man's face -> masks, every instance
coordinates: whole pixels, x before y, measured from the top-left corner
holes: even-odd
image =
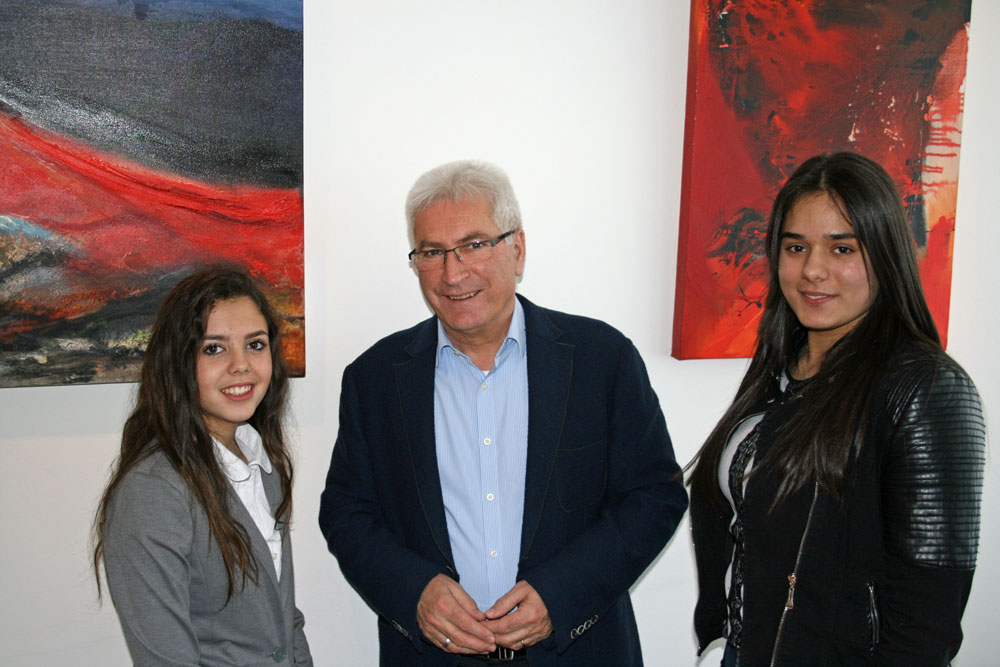
[[[447,253],[442,267],[418,272],[421,289],[426,300],[440,320],[454,345],[468,354],[478,347],[501,343],[506,335],[514,308],[516,279],[523,271],[525,256],[524,232],[519,230],[512,236],[513,244],[502,241],[494,247],[491,255],[484,261],[473,264],[459,262],[454,253]],[[494,239],[502,233],[492,218],[489,203],[483,197],[453,201],[438,201],[415,218],[414,229],[416,249],[423,250],[434,248],[448,249],[474,241]]]

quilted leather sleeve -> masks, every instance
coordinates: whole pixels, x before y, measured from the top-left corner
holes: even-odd
[[[886,549],[890,555],[921,565],[968,569],[975,568],[978,549],[986,435],[980,398],[971,380],[960,367],[948,358],[944,357],[932,362],[927,361],[905,364],[895,376],[888,399],[889,418],[892,425],[891,439],[884,463],[882,496]]]

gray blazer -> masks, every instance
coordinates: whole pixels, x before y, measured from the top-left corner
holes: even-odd
[[[105,530],[104,556],[108,587],[121,623],[130,654],[136,666],[284,666],[313,664],[303,629],[304,618],[295,605],[291,543],[286,530],[282,544],[282,577],[278,583],[267,544],[234,491],[230,493],[230,512],[247,530],[259,569],[257,586],[249,580],[241,591],[239,579],[227,604],[227,577],[219,546],[211,534],[204,509],[194,500],[182,478],[162,453],[155,453],[126,474],[111,503]],[[265,491],[273,511],[282,498],[278,473],[262,474]]]

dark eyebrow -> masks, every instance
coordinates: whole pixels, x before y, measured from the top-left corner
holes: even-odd
[[[203,337],[203,341],[225,341],[230,340],[228,336],[217,334],[212,335],[207,335]],[[261,336],[268,337],[268,332],[265,330],[258,330],[258,331],[245,335],[245,340],[247,340]]]
[[[839,240],[856,239],[856,234],[852,232],[846,232],[844,233],[840,233],[825,235],[825,238],[832,240]],[[779,238],[785,239],[786,238],[800,240],[804,238],[804,235],[790,232],[783,232]]]

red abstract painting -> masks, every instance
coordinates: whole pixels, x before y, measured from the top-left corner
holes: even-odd
[[[750,357],[768,285],[764,241],[771,202],[788,176],[805,160],[819,153],[850,150],[879,161],[897,183],[914,236],[926,298],[942,336],[946,341],[969,18],[971,0],[942,1],[886,0],[876,3],[853,0],[692,0],[692,10],[678,267],[674,321],[673,355],[678,358]]]
[[[283,323],[285,355],[293,375],[304,375],[303,228],[301,116],[301,2],[217,3],[210,13],[184,2],[135,3],[69,1],[61,3],[23,2],[0,6],[0,387],[135,381],[153,318],[167,292],[183,277],[206,266],[228,266],[246,269],[260,283]]]

